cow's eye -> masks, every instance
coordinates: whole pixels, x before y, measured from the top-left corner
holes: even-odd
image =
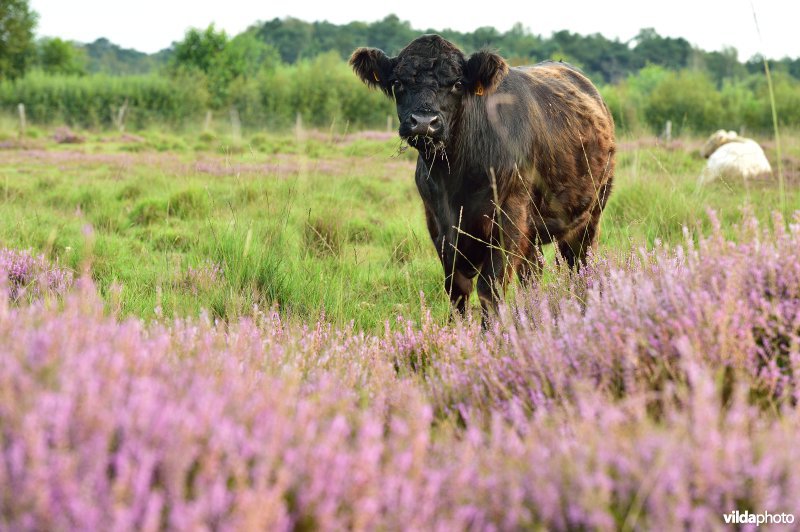
[[[395,93],[399,92],[403,90],[403,83],[398,80],[394,80],[392,84],[392,88]]]
[[[455,93],[461,92],[463,88],[463,83],[460,81],[456,81],[452,88],[452,91]]]

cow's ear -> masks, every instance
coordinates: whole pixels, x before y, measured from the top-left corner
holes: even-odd
[[[362,81],[372,88],[379,88],[388,94],[389,88],[388,79],[391,73],[392,67],[392,61],[382,50],[374,48],[359,48],[354,51],[349,60],[349,64]]]
[[[508,65],[504,59],[499,55],[490,51],[482,50],[471,55],[466,62],[465,71],[465,77],[471,92],[479,96],[494,91],[508,72]]]

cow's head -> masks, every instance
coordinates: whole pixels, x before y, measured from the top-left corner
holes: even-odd
[[[508,71],[508,66],[501,56],[489,51],[479,51],[467,58],[455,45],[437,35],[424,35],[411,42],[395,57],[389,57],[381,50],[373,48],[358,48],[351,57],[349,62],[357,75],[369,86],[379,88],[388,96],[395,100],[400,123],[399,134],[413,146],[420,148],[428,141],[438,145],[446,145],[459,114],[463,98],[484,97],[494,91]]]
[[[710,136],[700,151],[701,156],[708,159],[715,151],[723,145],[729,143],[744,140],[734,131],[727,131],[720,129]]]

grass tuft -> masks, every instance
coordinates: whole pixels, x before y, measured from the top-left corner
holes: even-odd
[[[327,256],[331,256],[335,257],[340,254],[345,237],[340,221],[330,218],[316,217],[307,221],[303,233],[305,247],[315,255],[322,257]]]

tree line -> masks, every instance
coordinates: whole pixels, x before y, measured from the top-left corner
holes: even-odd
[[[274,49],[283,63],[291,64],[333,51],[344,59],[358,46],[378,47],[393,55],[421,33],[439,33],[465,50],[471,51],[486,47],[497,49],[514,65],[530,64],[548,59],[563,60],[578,66],[594,79],[607,83],[615,83],[649,65],[657,65],[676,70],[687,68],[704,71],[720,86],[727,79],[741,79],[750,74],[763,72],[763,58],[756,55],[742,62],[736,49],[729,47],[719,51],[706,51],[693,47],[686,39],[661,36],[653,28],[644,28],[628,41],[607,38],[600,34],[584,35],[563,30],[546,37],[533,34],[519,22],[506,32],[500,32],[491,27],[481,27],[472,32],[433,29],[419,30],[394,15],[389,15],[382,20],[371,23],[356,22],[340,25],[324,22],[307,22],[294,18],[276,19],[254,25],[245,32]],[[87,71],[113,74],[154,71],[168,63],[181,43],[176,43],[156,54],[149,55],[120,48],[104,38],[83,46],[88,58]],[[800,79],[800,58],[784,58],[771,61],[772,68]]]
[[[686,39],[661,36],[653,28],[644,28],[629,40],[610,39],[600,34],[583,35],[565,30],[556,32],[548,37],[534,34],[520,23],[503,33],[492,27],[481,27],[471,32],[461,32],[449,29],[416,29],[395,15],[371,23],[355,22],[339,25],[324,21],[308,22],[291,17],[256,23],[232,40],[242,37],[251,38],[268,47],[282,63],[291,64],[325,53],[334,52],[344,59],[358,46],[373,46],[394,54],[421,33],[438,33],[468,51],[486,47],[497,49],[513,64],[528,64],[548,59],[564,60],[581,68],[594,79],[606,83],[616,83],[650,64],[676,70],[687,68],[706,72],[719,86],[725,79],[740,79],[763,70],[763,59],[758,55],[742,61],[733,47],[709,52],[692,46]],[[99,72],[112,75],[142,74],[160,72],[165,68],[188,57],[185,50],[188,41],[199,42],[197,37],[203,30],[191,30],[184,39],[155,54],[147,54],[118,46],[103,37],[89,44],[72,43],[56,38],[33,39],[37,16],[28,5],[28,0],[4,0],[0,9],[0,33],[6,35],[4,46],[0,47],[0,78],[18,78],[31,69],[40,69],[46,72],[83,74]],[[800,58],[785,57],[771,62],[772,68],[800,79]],[[213,35],[213,25],[205,33],[206,41],[217,47],[228,37],[223,31]]]
[[[364,90],[346,66],[345,59],[357,46],[375,46],[394,54],[421,32],[393,15],[373,23],[353,22],[343,25],[286,18],[257,23],[234,37],[214,27],[188,29],[183,39],[155,55],[122,48],[103,38],[83,46],[56,38],[33,39],[36,17],[24,0],[5,0],[0,7],[0,34],[10,35],[14,46],[0,47],[0,107],[10,110],[23,101],[33,121],[60,121],[93,128],[111,125],[121,106],[126,107],[132,127],[161,123],[182,125],[211,110],[223,114],[235,106],[247,127],[289,127],[299,114],[306,124],[328,128],[334,121],[354,127],[384,127],[393,106],[378,93]],[[581,68],[599,85],[622,130],[659,129],[669,119],[677,130],[702,132],[720,127],[768,131],[770,124],[769,100],[765,85],[763,60],[757,56],[741,63],[734,48],[712,53],[694,48],[685,39],[659,36],[653,29],[644,29],[628,42],[560,30],[549,37],[536,36],[518,24],[506,32],[481,27],[473,32],[438,31],[468,52],[486,46],[498,49],[512,64],[526,64],[546,59],[563,59]],[[787,58],[769,62],[775,78],[779,120],[783,125],[800,126],[800,59]]]
[[[608,38],[600,34],[582,35],[565,30],[555,32],[549,37],[533,34],[519,22],[506,32],[500,32],[492,27],[481,27],[472,32],[460,32],[448,29],[413,29],[408,21],[402,21],[394,14],[374,23],[354,22],[339,26],[328,22],[307,22],[293,18],[277,19],[255,25],[248,30],[255,33],[261,40],[277,49],[283,61],[289,63],[332,50],[345,59],[358,46],[378,47],[393,55],[421,33],[438,33],[468,51],[488,47],[496,49],[514,65],[529,64],[548,59],[563,60],[580,67],[595,80],[613,84],[649,65],[657,65],[672,69],[689,68],[706,71],[715,82],[720,83],[725,79],[738,78],[763,70],[763,60],[759,55],[741,62],[735,48],[708,52],[692,46],[686,39],[660,36],[653,28],[641,29],[636,36],[627,41]],[[800,80],[800,58],[783,58],[772,62],[775,70],[785,71]]]

